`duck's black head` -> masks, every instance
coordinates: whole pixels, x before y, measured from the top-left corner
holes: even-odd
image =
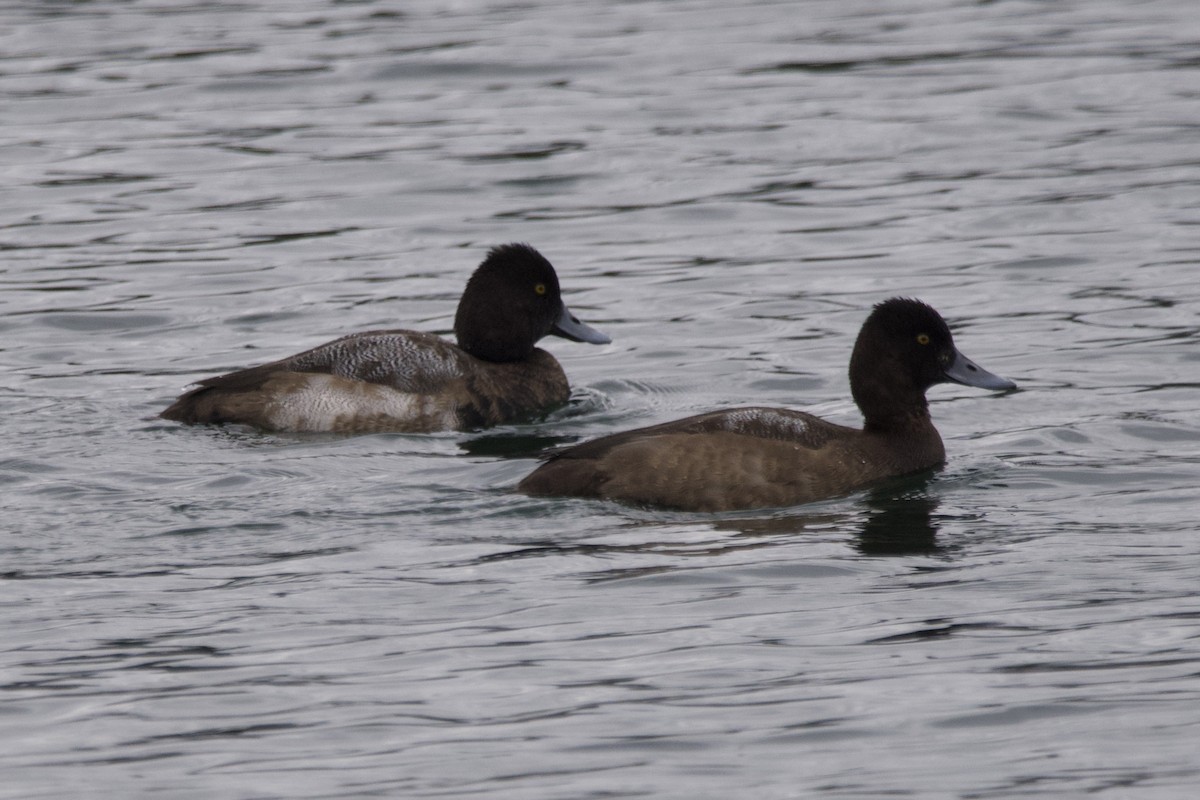
[[[916,413],[927,414],[926,390],[937,383],[952,382],[994,390],[1010,390],[1016,388],[1014,383],[984,370],[957,350],[947,324],[937,311],[921,301],[909,298],[893,298],[877,304],[861,328],[850,362],[850,380],[852,393],[867,422],[867,427]]]
[[[493,362],[519,361],[529,357],[538,341],[546,335],[555,334],[572,340],[600,344],[611,342],[608,337],[576,319],[563,304],[557,274],[550,262],[535,249],[527,244],[512,243],[494,247],[468,281],[456,313],[454,327],[459,346],[476,357]]]

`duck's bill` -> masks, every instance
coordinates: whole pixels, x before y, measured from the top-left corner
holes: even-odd
[[[612,341],[610,337],[580,321],[570,313],[569,309],[564,305],[560,316],[551,331],[552,334],[574,341],[596,344],[607,344]]]
[[[956,350],[954,360],[944,372],[946,379],[952,382],[975,387],[999,391],[1013,390],[1017,388],[1015,383],[987,371]]]

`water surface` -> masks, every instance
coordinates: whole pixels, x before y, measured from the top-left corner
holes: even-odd
[[[1,455],[1,797],[687,797],[1190,797],[1200,779],[1200,603],[1197,226],[1200,21],[1187,0],[1023,2],[718,2],[306,3],[22,3],[3,11],[4,195],[0,202],[0,406],[8,445]],[[1023,388],[1010,396],[945,385],[930,395],[950,455],[945,469],[811,506],[709,517],[513,494],[542,448],[736,403],[800,407],[854,425],[845,372],[852,339],[872,303],[896,294],[920,296],[944,313],[965,353]],[[428,436],[289,436],[164,424],[153,416],[191,381],[375,327],[449,331],[463,282],[491,244],[528,240],[556,263],[571,308],[615,339],[604,348],[549,341],[575,386],[572,405],[535,424]]]

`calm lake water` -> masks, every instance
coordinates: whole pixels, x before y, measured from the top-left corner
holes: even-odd
[[[0,798],[880,798],[1192,798],[1200,784],[1200,194],[1200,19],[1193,0],[650,1],[260,2],[10,2],[0,11],[3,195],[0,199],[0,405],[6,444],[0,455]],[[944,470],[809,507],[715,516],[642,511],[603,503],[525,498],[511,491],[545,447],[733,404],[788,405],[856,425],[845,372],[853,337],[872,303],[897,294],[920,296],[950,319],[963,352],[1022,387],[1013,395],[937,386],[930,399],[950,457]],[[448,332],[463,282],[491,244],[530,241],[557,265],[569,305],[615,341],[605,348],[549,341],[575,386],[572,405],[537,424],[428,436],[284,436],[162,423],[153,416],[193,380],[380,326]]]

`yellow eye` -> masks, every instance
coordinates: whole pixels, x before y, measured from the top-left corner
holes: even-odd
[[[547,291],[547,286],[543,283],[537,283],[534,288],[535,293],[540,296],[545,295]]]
[[[922,333],[917,335],[916,340],[921,345],[928,345],[931,340],[930,336],[924,333]]]

